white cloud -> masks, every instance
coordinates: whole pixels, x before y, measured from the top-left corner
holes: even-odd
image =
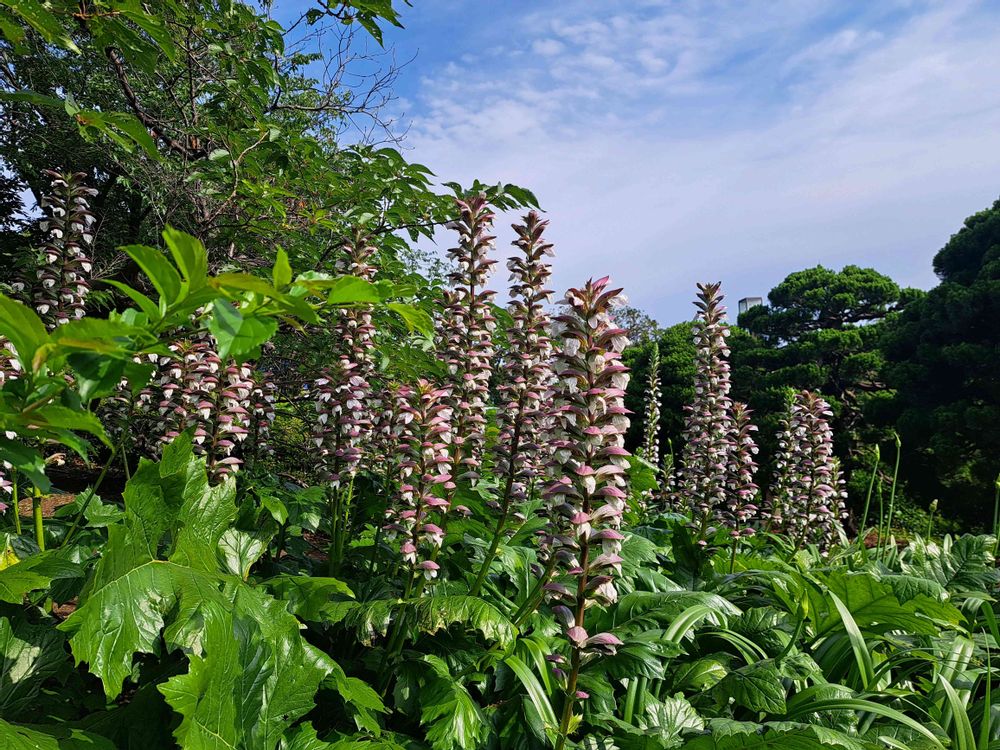
[[[549,215],[557,253],[555,281],[558,289],[607,272],[626,287],[633,302],[666,323],[688,316],[695,281],[722,278],[731,299],[765,292],[789,272],[818,263],[836,267],[851,262],[875,266],[905,284],[932,285],[931,257],[968,215],[990,203],[1000,192],[1000,70],[992,63],[1000,46],[1000,27],[988,21],[988,9],[979,4],[914,4],[905,19],[858,16],[842,27],[823,26],[831,4],[788,0],[764,5],[740,3],[685,15],[672,4],[644,3],[605,19],[601,4],[578,3],[518,20],[526,50],[553,42],[563,45],[544,60],[527,56],[486,61],[480,73],[448,66],[426,73],[409,139],[416,159],[433,167],[443,179],[508,181],[533,188]],[[500,222],[500,244],[510,241]]]
[[[556,55],[565,49],[564,45],[556,39],[537,39],[532,42],[532,51],[539,55],[548,56]]]

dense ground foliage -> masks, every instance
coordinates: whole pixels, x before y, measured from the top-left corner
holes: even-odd
[[[530,210],[514,224],[506,254],[497,248],[493,211],[534,206],[532,194],[513,185],[432,191],[428,170],[392,150],[338,144],[338,129],[356,115],[375,116],[333,77],[310,78],[319,56],[297,46],[302,29],[361,28],[378,38],[380,23],[399,21],[390,2],[318,3],[287,29],[242,3],[0,0],[4,132],[0,152],[9,173],[0,186],[5,287],[0,303],[0,748],[360,749],[613,748],[998,748],[1000,724],[992,663],[998,655],[996,533],[941,537],[929,526],[898,540],[895,472],[886,480],[879,455],[857,466],[850,496],[843,468],[861,449],[859,386],[883,392],[871,331],[856,324],[892,315],[905,296],[889,281],[862,270],[795,274],[741,332],[729,326],[720,283],[698,285],[695,320],[657,336],[605,276],[553,297],[547,222]],[[940,263],[955,295],[989,298],[995,221],[976,218]],[[447,220],[456,242],[433,281],[417,273],[411,240]],[[896,331],[934,319],[941,293],[904,307]],[[759,403],[740,401],[766,361],[776,362]],[[495,266],[506,259],[510,304],[495,305]],[[648,350],[631,353],[624,320],[643,323]],[[992,459],[974,451],[963,471],[980,479]],[[954,356],[932,335],[918,357]],[[837,451],[837,426],[851,433],[846,453]],[[814,367],[817,348],[837,355]],[[929,418],[947,422],[943,404]]]
[[[641,458],[625,451],[625,332],[612,319],[621,294],[604,278],[567,291],[555,313],[549,312],[547,223],[532,211],[514,229],[509,310],[492,306],[493,217],[483,194],[456,201],[454,271],[427,330],[417,308],[393,300],[408,290],[377,280],[364,235],[343,242],[344,276],[294,275],[282,254],[269,280],[240,274],[207,275],[208,255],[196,239],[170,229],[163,237],[170,256],[140,245],[126,250],[146,272],[156,295],[118,286],[137,305],[102,319],[83,314],[90,215],[82,176],[53,173],[34,306],[0,297],[0,331],[10,341],[3,396],[9,510],[0,581],[3,687],[0,735],[10,747],[357,748],[603,747],[993,747],[999,740],[991,664],[997,645],[995,536],[894,541],[891,506],[879,509],[875,547],[848,541],[843,528],[845,494],[828,421],[833,413],[821,396],[802,390],[782,418],[773,486],[758,488],[753,414],[730,396],[728,332],[719,284],[700,285],[695,333],[694,398],[685,410],[685,449],[665,473],[657,463],[659,385],[651,377]],[[279,323],[327,326],[336,331],[338,359],[299,397],[311,402],[312,485],[279,477],[268,448],[283,398],[250,363]],[[379,307],[411,321],[415,340],[433,333],[438,367],[411,381],[393,379],[373,360]],[[92,455],[82,430],[108,446],[98,484],[46,514],[47,465],[66,460],[57,445]],[[95,494],[112,466],[128,478],[120,500]],[[71,294],[46,295],[48,278],[71,279]],[[31,533],[23,529],[18,494],[31,494]],[[507,325],[500,364],[493,360],[500,315]]]

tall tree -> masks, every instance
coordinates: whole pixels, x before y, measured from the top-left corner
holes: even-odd
[[[873,401],[884,397],[883,360],[878,344],[880,325],[884,318],[916,296],[916,292],[900,288],[893,280],[873,269],[849,266],[837,271],[820,266],[791,274],[768,294],[769,304],[754,307],[739,316],[739,325],[752,335],[733,347],[734,397],[748,401],[761,421],[761,435],[766,454],[773,455],[773,445],[769,445],[790,392],[806,389],[824,394],[834,411],[833,431],[838,440],[837,453],[845,459],[854,453],[859,439],[867,437],[863,411]]]
[[[992,507],[994,482],[1000,470],[998,442],[1000,419],[1000,325],[1000,199],[989,208],[971,216],[934,258],[934,269],[942,283],[890,321],[881,340],[889,363],[886,379],[897,391],[892,405],[905,450],[903,470],[927,502],[940,496],[946,510],[980,522]]]

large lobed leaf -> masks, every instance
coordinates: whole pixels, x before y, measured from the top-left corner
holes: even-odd
[[[298,622],[279,602],[246,586],[239,586],[231,610],[214,603],[207,607],[203,640],[204,656],[191,655],[189,673],[173,677],[159,688],[169,703],[183,718],[174,735],[185,750],[266,750],[275,747],[287,728],[313,707],[315,693],[320,682],[331,669],[330,659],[304,642],[298,631]]]
[[[189,440],[179,439],[166,449],[162,462],[143,462],[125,489],[125,520],[109,527],[109,539],[103,555],[80,598],[78,609],[59,627],[69,633],[73,655],[101,679],[108,697],[117,697],[132,669],[133,657],[140,653],[156,654],[162,641],[169,648],[182,648],[189,653],[190,670],[167,681],[160,688],[168,703],[184,718],[174,734],[184,748],[275,748],[285,730],[314,705],[314,696],[323,678],[337,666],[301,637],[299,622],[283,603],[219,567],[220,541],[236,514],[234,480],[212,487],[208,486],[204,462],[193,457]],[[171,543],[164,556],[159,552],[166,538]]]

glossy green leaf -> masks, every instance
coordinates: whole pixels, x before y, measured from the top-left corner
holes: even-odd
[[[44,324],[35,312],[25,305],[0,293],[0,334],[8,339],[14,347],[23,366],[32,370],[36,354],[49,340]]]
[[[429,313],[415,306],[403,303],[391,302],[386,306],[398,315],[406,323],[408,330],[418,332],[426,336],[432,336],[434,331],[434,326],[433,321]]]
[[[190,235],[168,226],[162,232],[164,241],[184,279],[188,284],[188,290],[193,291],[202,287],[208,282],[208,262],[207,253],[201,241]]]
[[[726,703],[731,699],[738,705],[755,712],[764,712],[778,714],[785,712],[785,690],[781,677],[773,663],[769,662],[761,662],[747,665],[731,672],[714,686],[713,692],[720,702]]]
[[[327,290],[327,304],[334,306],[339,306],[366,303],[375,303],[380,301],[381,297],[376,287],[370,282],[360,278],[351,276],[340,276],[321,284],[320,288]]]
[[[30,716],[30,710],[37,701],[45,681],[57,674],[67,661],[64,636],[47,623],[33,623],[22,617],[15,618],[0,617],[0,713],[6,717],[35,718]]]
[[[176,269],[159,250],[151,247],[139,245],[133,245],[122,248],[136,263],[153,284],[161,298],[161,308],[177,301],[181,293],[181,278]],[[146,312],[146,305],[140,299],[129,294]],[[124,287],[119,287],[124,291]]]
[[[277,321],[270,318],[264,319],[253,317],[246,318],[232,304],[225,300],[217,300],[213,306],[213,313],[207,324],[218,345],[218,355],[223,359],[232,356],[239,361],[257,356],[261,345],[273,336],[277,329]]]
[[[0,4],[7,7],[28,24],[48,42],[58,45],[78,54],[80,49],[71,38],[57,17],[50,12],[44,5],[36,0],[0,0]]]
[[[43,553],[38,553],[19,561],[15,564],[0,570],[0,601],[16,604],[21,603],[28,592],[47,588],[54,580],[83,577],[83,571],[79,565],[68,560],[57,551],[51,550]]]
[[[185,750],[217,750],[222,747],[237,750],[272,750],[289,726],[313,707],[314,696],[322,679],[332,668],[329,659],[303,641],[296,622],[278,602],[248,588],[241,588],[231,612],[214,603],[204,610],[205,630],[202,640],[203,655],[191,654],[189,672],[171,678],[159,688],[169,703],[183,718],[174,735]]]
[[[426,736],[434,750],[479,750],[488,731],[484,715],[465,687],[452,677],[444,661],[434,655],[424,655],[423,660],[430,668],[419,696],[421,711],[421,722],[426,728]]]

